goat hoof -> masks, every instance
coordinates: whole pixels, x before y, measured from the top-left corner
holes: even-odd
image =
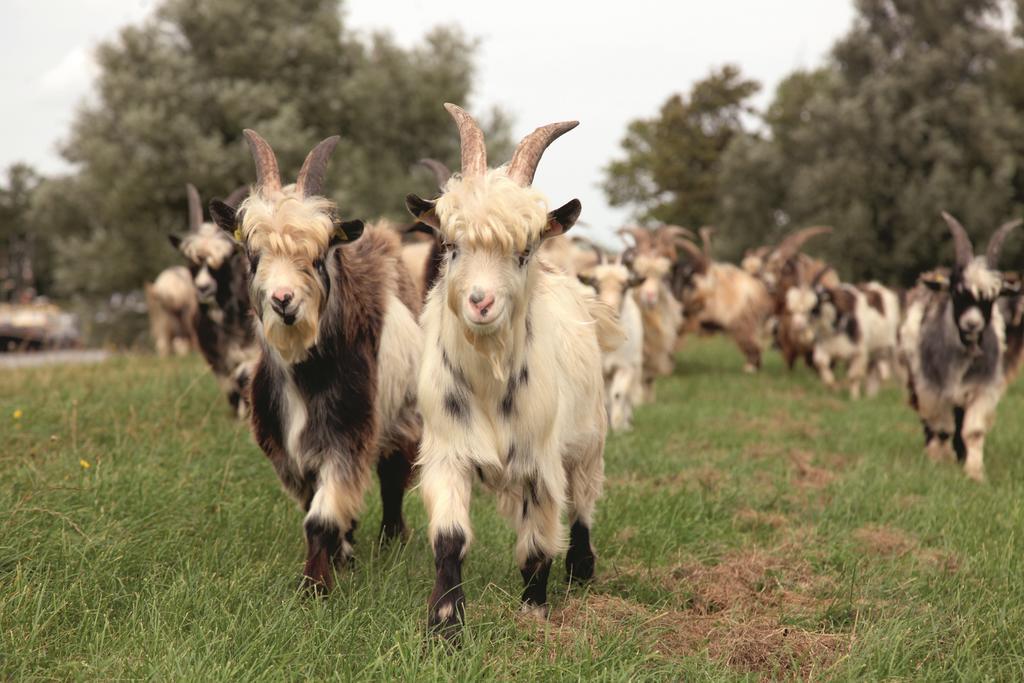
[[[542,622],[547,621],[550,613],[550,608],[548,604],[537,605],[537,604],[530,602],[524,602],[520,608],[520,613],[526,617],[534,619]]]
[[[461,637],[464,615],[464,602],[460,599],[447,601],[431,610],[428,620],[428,631],[450,643],[458,643]]]
[[[973,481],[980,483],[986,483],[986,477],[983,468],[969,468],[965,467],[964,472],[967,477]]]

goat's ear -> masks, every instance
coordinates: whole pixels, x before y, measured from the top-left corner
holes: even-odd
[[[174,234],[168,234],[168,239],[171,245],[175,250],[179,249],[183,239],[179,236]]]
[[[594,277],[580,273],[581,274],[577,274],[577,278],[583,285],[597,289],[596,288],[596,281]]]
[[[403,234],[421,233],[434,237],[437,235],[436,229],[422,222],[418,221],[401,230]]]
[[[431,200],[426,200],[414,194],[410,194],[406,196],[406,205],[407,209],[418,221],[435,229],[439,229],[440,225],[435,209],[436,202]]]
[[[929,289],[933,291],[946,291],[949,287],[949,279],[944,275],[940,273],[925,273],[920,276],[919,281]]]
[[[1022,282],[1018,279],[1004,279],[1002,285],[1000,296],[1016,296],[1020,294],[1022,289]]]
[[[574,199],[564,205],[548,213],[547,220],[547,227],[541,235],[541,241],[564,234],[569,231],[576,222],[580,215],[582,208],[579,199]]]
[[[646,279],[636,273],[632,273],[626,283],[625,288],[626,289],[634,288],[641,285],[644,281]]]
[[[335,229],[328,246],[331,247],[341,244],[354,242],[359,239],[363,233],[365,227],[363,221],[358,219],[347,221],[335,221],[334,226]]]
[[[209,207],[210,214],[216,224],[221,228],[229,233],[234,234],[237,227],[236,223],[237,213],[235,208],[217,198],[210,202]]]

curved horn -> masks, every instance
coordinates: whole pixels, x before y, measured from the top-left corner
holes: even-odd
[[[998,260],[1003,243],[1010,232],[1022,223],[1022,219],[1017,219],[1003,224],[993,235],[989,241],[986,250],[986,260],[989,267],[995,270],[998,266]]]
[[[962,267],[966,266],[973,258],[973,247],[970,239],[965,229],[958,220],[944,210],[941,215],[947,224],[953,237],[954,241],[956,260],[957,266]]]
[[[256,166],[257,178],[257,185],[261,189],[278,192],[281,188],[281,178],[275,154],[269,144],[257,133],[250,129],[245,129],[243,133],[247,141]]]
[[[450,103],[445,103],[444,107],[456,122],[460,136],[462,175],[466,177],[483,175],[487,169],[486,150],[483,132],[473,117],[460,107]]]
[[[689,240],[685,239],[681,239],[677,241],[677,245],[689,254],[697,265],[699,269],[704,270],[706,269],[708,262],[703,252],[696,244]]]
[[[606,252],[602,247],[584,235],[575,235],[575,234],[569,238],[574,245],[583,245],[584,248],[594,252],[598,256],[600,264],[606,264],[608,261]]]
[[[203,223],[203,212],[200,198],[197,188],[192,184],[187,182],[186,187],[188,200],[189,220],[189,226],[191,231],[197,231]]]
[[[440,161],[430,158],[424,158],[417,161],[418,164],[425,167],[431,171],[434,175],[439,189],[443,187],[452,174],[446,165]]]
[[[636,247],[641,250],[648,250],[651,246],[651,232],[645,229],[638,227],[626,227],[615,231],[619,236],[628,234],[634,237]]]
[[[233,208],[237,208],[249,193],[249,186],[244,185],[235,189],[227,198],[223,200],[225,204]]]
[[[507,172],[508,177],[522,186],[530,186],[533,181],[537,166],[543,153],[552,142],[565,133],[579,125],[578,121],[555,123],[540,127],[525,137],[516,148],[508,167]]]
[[[711,259],[712,241],[712,237],[714,233],[714,228],[710,226],[704,226],[699,229],[699,232],[705,257],[710,260]]]
[[[775,250],[775,254],[786,260],[794,256],[810,238],[822,234],[827,234],[832,232],[832,228],[827,226],[815,226],[798,230],[785,237]]]
[[[340,136],[336,135],[327,138],[316,145],[308,154],[300,170],[296,183],[296,192],[303,197],[316,196],[321,195],[324,178],[331,154],[340,140]]]
[[[815,288],[819,285],[826,274],[833,270],[830,266],[825,265],[816,273],[811,282],[811,288]]]

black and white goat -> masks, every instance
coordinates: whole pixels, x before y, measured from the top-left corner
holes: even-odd
[[[439,280],[429,294],[421,318],[425,339],[419,386],[419,403],[425,425],[419,461],[422,492],[429,518],[429,535],[435,554],[436,582],[429,600],[429,624],[447,634],[455,634],[465,612],[460,570],[472,536],[469,513],[472,484],[476,477],[498,494],[500,509],[517,530],[515,556],[524,581],[523,611],[547,615],[547,582],[553,558],[567,548],[562,513],[567,510],[571,527],[565,564],[570,577],[581,581],[593,576],[595,559],[590,539],[596,501],[602,490],[606,425],[601,350],[619,345],[622,334],[613,312],[574,278],[567,277],[537,257],[541,242],[564,233],[574,224],[582,208],[576,199],[548,213],[544,196],[531,186],[540,156],[552,141],[578,124],[574,122],[548,125],[522,139],[507,167],[488,170],[483,133],[471,116],[455,105],[445,104],[460,129],[462,174],[453,177],[435,202],[408,195],[410,213],[438,230],[447,251]]]
[[[248,267],[245,258],[232,239],[213,223],[204,221],[199,194],[194,185],[188,184],[189,231],[185,236],[169,235],[170,243],[185,256],[199,304],[194,310],[194,327],[197,345],[237,415],[243,419],[248,414],[247,387],[258,352],[246,279]],[[241,188],[228,197],[225,205],[234,206],[245,197],[246,188]]]
[[[1017,294],[996,267],[1004,239],[1021,221],[1017,220],[1002,225],[990,239],[984,256],[975,256],[972,244],[964,227],[948,213],[942,213],[955,241],[956,264],[948,276],[938,273],[926,274],[911,294],[905,318],[900,328],[900,354],[907,370],[911,404],[919,415],[924,428],[927,453],[935,460],[947,455],[950,443],[967,476],[979,481],[984,479],[983,449],[986,434],[993,423],[997,406],[1006,388],[1005,345],[1005,323],[998,299],[1007,294]]]
[[[294,185],[282,187],[276,158],[267,141],[248,129],[246,135],[257,166],[257,186],[237,212],[225,203],[213,202],[210,210],[221,227],[236,234],[248,261],[248,287],[257,318],[261,355],[251,383],[252,425],[255,439],[272,462],[283,485],[304,510],[307,554],[303,577],[308,588],[328,591],[334,584],[333,570],[351,558],[354,533],[373,467],[379,474],[383,504],[382,536],[389,538],[403,535],[402,501],[415,455],[420,429],[415,407],[415,386],[421,343],[416,317],[419,307],[416,290],[400,259],[400,242],[393,230],[337,220],[335,206],[319,194],[328,159],[339,138],[328,138],[310,152]]]
[[[830,387],[837,386],[833,368],[838,362],[846,365],[846,380],[851,398],[859,398],[863,390],[869,397],[877,394],[880,384],[890,378],[896,356],[898,329],[901,320],[900,301],[896,292],[876,282],[857,285],[841,284],[834,286],[822,285],[823,274],[831,270],[825,267],[810,286],[790,287],[787,292],[787,318],[792,339],[809,342],[812,364],[825,384]]]

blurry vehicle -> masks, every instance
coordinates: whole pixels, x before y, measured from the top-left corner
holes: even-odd
[[[30,350],[78,348],[81,344],[81,337],[77,316],[63,311],[56,305],[42,300],[33,303],[19,304],[0,304],[0,352]]]

